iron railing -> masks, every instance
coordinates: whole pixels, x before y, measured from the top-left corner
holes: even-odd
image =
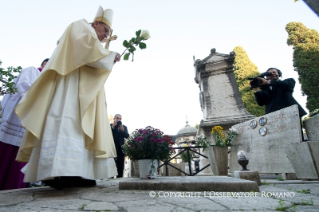
[[[197,172],[193,173],[193,171],[191,167],[190,151],[205,158],[207,158],[208,157],[194,150],[195,149],[200,149],[204,147],[200,146],[189,146],[187,147],[173,147],[173,149],[182,149],[184,150],[175,155],[171,158],[167,160],[165,160],[163,164],[162,164],[157,168],[160,168],[164,166],[165,165],[166,172],[166,176],[168,176],[168,166],[169,166],[185,174],[185,175],[192,176],[197,175],[197,174],[205,169],[211,165],[209,164],[207,165],[201,169]],[[189,170],[189,174],[174,166],[169,162],[174,159],[182,153],[184,152],[187,151],[188,160]],[[210,146],[214,146],[216,145],[212,145]]]

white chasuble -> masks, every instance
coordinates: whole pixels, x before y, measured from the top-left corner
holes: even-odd
[[[24,170],[25,175],[24,182],[33,182],[50,179],[60,176],[77,176],[88,179],[100,179],[107,178],[117,175],[117,171],[114,159],[116,152],[108,118],[104,89],[104,84],[109,75],[112,68],[114,59],[116,54],[105,49],[98,40],[94,30],[84,19],[71,24],[61,38],[58,45],[38,80],[34,83],[16,108],[16,112],[26,130],[16,161],[29,162]]]

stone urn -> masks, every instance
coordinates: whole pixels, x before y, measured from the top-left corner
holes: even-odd
[[[307,136],[309,141],[319,141],[319,114],[317,114],[305,120],[304,121],[304,127],[306,131]]]

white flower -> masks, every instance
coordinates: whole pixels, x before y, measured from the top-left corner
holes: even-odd
[[[142,30],[141,33],[141,37],[145,40],[149,39],[150,38],[150,34],[149,34],[148,30]]]
[[[232,127],[232,128],[229,129],[229,131],[233,131],[237,133],[238,133],[237,129],[236,129]]]

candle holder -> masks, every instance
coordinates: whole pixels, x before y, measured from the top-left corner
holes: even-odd
[[[242,170],[240,171],[249,171],[249,169],[247,169],[247,166],[249,162],[249,159],[247,159],[246,154],[243,150],[239,150],[241,151],[238,151],[237,155],[238,159],[238,163],[242,166]]]

